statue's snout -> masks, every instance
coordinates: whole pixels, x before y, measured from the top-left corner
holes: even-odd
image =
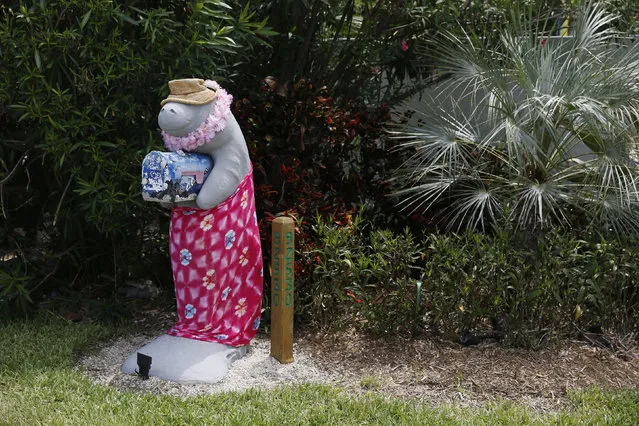
[[[158,123],[161,129],[174,136],[184,136],[196,130],[201,123],[205,120],[209,113],[211,108],[210,104],[202,105],[191,105],[174,102],[168,102],[161,109],[158,116]]]

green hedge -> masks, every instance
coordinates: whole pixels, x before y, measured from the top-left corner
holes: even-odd
[[[317,228],[318,248],[307,254],[315,258],[315,271],[312,281],[298,290],[300,299],[307,301],[299,310],[318,325],[357,325],[362,329],[376,333],[413,333],[426,330],[458,336],[468,333],[499,338],[518,346],[537,346],[551,337],[588,331],[630,333],[639,326],[639,248],[615,241],[604,241],[591,232],[583,232],[584,239],[554,231],[541,235],[535,250],[524,249],[522,243],[505,235],[463,234],[427,234],[420,240],[407,231],[401,234],[365,227],[357,217],[350,225],[342,227],[321,221]]]
[[[507,340],[518,345],[535,345],[555,334],[608,330],[627,332],[634,331],[639,323],[639,287],[637,283],[639,250],[633,246],[615,241],[603,241],[590,232],[582,239],[557,231],[540,236],[536,250],[524,249],[504,235],[492,236],[473,234],[441,236],[431,234],[427,239],[425,292],[429,301],[428,306],[433,319],[445,328],[463,331],[477,329],[488,323]]]

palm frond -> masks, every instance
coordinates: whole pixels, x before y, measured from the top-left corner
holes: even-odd
[[[475,230],[479,229],[483,231],[487,230],[487,225],[496,226],[503,214],[503,210],[497,193],[489,190],[479,183],[480,186],[466,185],[457,191],[453,202],[447,209],[448,213],[447,216],[450,227],[456,227],[458,231],[463,228],[471,230]]]
[[[514,222],[523,228],[534,228],[538,226],[543,228],[554,221],[560,223],[568,221],[561,205],[563,200],[560,191],[549,182],[543,183],[529,183],[521,187],[516,195],[514,204],[510,214],[509,220]]]
[[[449,76],[424,101],[431,106],[425,108],[417,125],[399,127],[390,134],[401,141],[399,148],[406,157],[394,180],[401,206],[416,209],[442,209],[450,226],[483,229],[500,221],[507,210],[509,219],[521,227],[545,227],[552,223],[568,224],[573,211],[578,211],[594,220],[615,223],[614,227],[634,227],[639,220],[631,216],[639,204],[639,172],[632,162],[639,151],[639,43],[630,46],[612,26],[615,17],[593,1],[580,6],[573,37],[549,38],[546,23],[518,14],[502,29],[496,45],[487,45],[493,38],[447,34],[438,44],[442,75]]]

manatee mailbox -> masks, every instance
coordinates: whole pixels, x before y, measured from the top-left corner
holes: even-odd
[[[152,376],[184,383],[216,383],[226,376],[233,361],[245,355],[249,344],[258,331],[261,317],[263,273],[260,235],[254,197],[253,171],[247,146],[240,127],[231,111],[233,97],[215,81],[191,78],[169,81],[170,95],[161,102],[158,120],[165,146],[170,152],[155,151],[148,154],[142,165],[142,195],[145,201],[159,202],[162,207],[170,207],[169,252],[175,290],[177,321],[166,332],[128,357],[121,368],[124,373],[138,373],[144,377]]]

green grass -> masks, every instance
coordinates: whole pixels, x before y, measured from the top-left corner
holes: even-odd
[[[81,374],[72,369],[73,357],[80,351],[88,349],[98,340],[108,337],[113,331],[105,327],[89,324],[75,324],[53,318],[29,322],[14,323],[0,327],[0,424],[13,425],[122,425],[147,424],[194,425],[202,424],[217,425],[411,425],[448,424],[488,425],[501,424],[639,424],[639,390],[609,392],[592,389],[570,395],[570,407],[560,413],[542,414],[509,401],[480,408],[462,408],[451,406],[427,407],[403,401],[388,401],[373,395],[356,398],[339,389],[316,385],[289,386],[269,391],[252,390],[242,393],[232,393],[184,398],[121,391],[93,384]]]

